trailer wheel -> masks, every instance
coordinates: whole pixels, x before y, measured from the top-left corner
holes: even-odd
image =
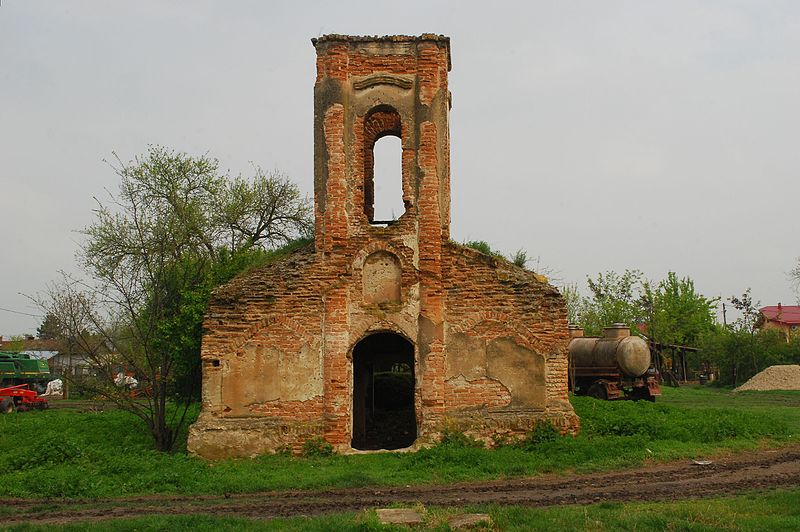
[[[13,399],[9,398],[3,398],[0,402],[0,414],[8,414],[13,413],[16,409]]]
[[[588,390],[587,395],[596,399],[603,400],[607,400],[608,398],[606,387],[602,383],[596,382],[590,386]]]

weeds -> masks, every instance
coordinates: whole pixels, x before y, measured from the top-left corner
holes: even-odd
[[[679,389],[666,391],[660,403],[606,402],[580,397],[572,399],[582,424],[580,436],[559,436],[547,422],[537,425],[522,441],[512,441],[493,450],[484,449],[481,443],[457,431],[447,431],[439,445],[412,453],[386,453],[344,456],[331,453],[332,449],[321,439],[310,439],[303,448],[304,457],[269,455],[256,458],[209,462],[181,453],[166,454],[154,451],[143,423],[127,412],[112,410],[98,413],[52,410],[0,416],[0,497],[99,497],[167,493],[237,493],[278,489],[303,489],[356,486],[440,483],[508,477],[566,470],[591,471],[638,465],[647,460],[668,460],[793,441],[800,435],[800,394],[757,393],[733,396],[718,390]]]
[[[312,438],[304,442],[302,449],[302,453],[304,457],[311,458],[328,457],[334,454],[333,446],[320,437]]]

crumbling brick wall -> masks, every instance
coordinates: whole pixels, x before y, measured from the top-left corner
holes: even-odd
[[[436,441],[445,427],[454,427],[486,440],[496,434],[521,434],[545,418],[568,432],[576,432],[579,423],[567,399],[567,322],[562,297],[540,276],[450,242],[449,111],[451,102],[446,78],[450,67],[449,39],[441,36],[352,37],[333,35],[314,40],[318,55],[315,94],[315,244],[233,280],[213,293],[206,316],[203,343],[203,410],[190,432],[189,449],[206,457],[253,455],[290,447],[296,451],[310,438],[323,437],[341,451],[349,451],[354,439],[354,350],[367,335],[389,332],[400,336],[413,346],[413,406],[416,423],[416,446]],[[384,135],[399,136],[402,147],[402,186],[405,211],[393,224],[374,220],[373,146]]]

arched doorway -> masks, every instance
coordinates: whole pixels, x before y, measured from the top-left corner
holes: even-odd
[[[410,446],[416,439],[417,431],[414,396],[415,385],[414,360],[414,347],[408,340],[395,333],[382,332],[369,335],[357,343],[353,350],[353,432],[352,447],[359,450],[396,449]]]

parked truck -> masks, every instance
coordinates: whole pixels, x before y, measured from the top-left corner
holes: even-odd
[[[586,395],[604,400],[627,399],[642,399],[652,401],[661,394],[659,374],[652,362],[650,349],[646,341],[636,336],[632,336],[629,329],[626,325],[618,323],[604,329],[603,337],[585,337],[581,328],[570,327],[571,337],[569,345],[569,377],[570,389],[577,395]]]
[[[0,388],[24,384],[30,385],[30,389],[34,390],[42,394],[45,391],[47,383],[51,380],[51,376],[47,361],[33,358],[29,354],[14,352],[0,351]]]

